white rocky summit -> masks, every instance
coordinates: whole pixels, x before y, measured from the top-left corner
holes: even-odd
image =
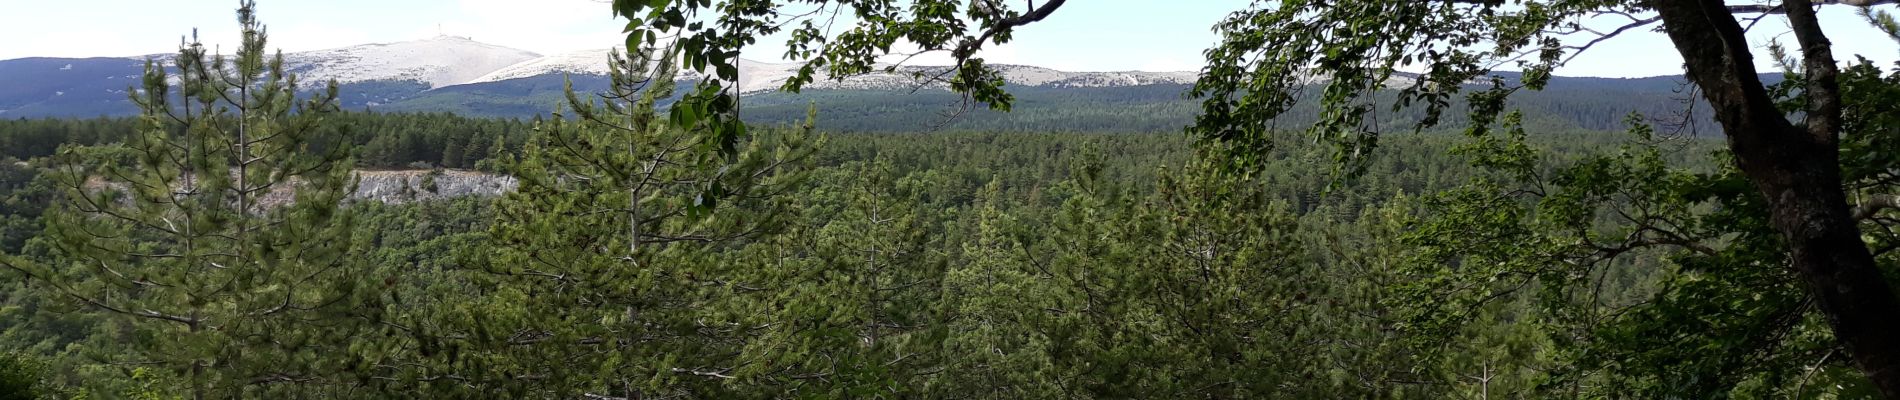
[[[478,42],[466,37],[452,36],[439,36],[431,39],[390,43],[367,44],[340,48],[286,54],[286,61],[292,73],[299,74],[305,82],[316,82],[333,79],[343,83],[378,80],[416,81],[425,83],[434,88],[467,83],[502,68],[540,58],[537,53]]]
[[[422,83],[432,89],[458,85],[497,82],[548,75],[606,75],[609,49],[582,50],[548,55],[475,41],[468,37],[445,35],[423,40],[368,44],[322,50],[285,53],[287,68],[304,82],[319,82],[334,79],[341,83],[376,81],[406,81]],[[994,65],[1010,85],[1054,87],[1107,87],[1164,84],[1191,84],[1197,73],[1184,71],[1174,72],[1123,71],[1111,72],[1073,72],[1026,65]],[[821,72],[806,88],[812,89],[911,90],[926,81],[917,77],[919,72],[930,77],[947,67],[906,65],[889,72],[880,71],[835,81]],[[766,62],[740,59],[740,90],[747,93],[776,90],[803,65],[795,62]],[[698,73],[682,72],[681,80],[698,79]],[[170,54],[134,57],[167,60]],[[945,84],[936,82],[926,86],[942,88]]]
[[[1080,87],[1104,87],[1161,84],[1191,84],[1197,75],[1193,72],[1154,72],[1134,71],[1112,72],[1065,72],[1042,67],[1015,65],[995,65],[1009,84],[1025,86]],[[465,83],[486,83],[551,74],[606,75],[609,49],[596,49],[549,55],[509,66]],[[923,82],[913,73],[939,71],[946,67],[928,66],[901,66],[894,72],[875,72],[838,81],[830,79],[821,71],[807,87],[811,89],[848,89],[889,90],[910,89]],[[802,64],[790,62],[764,62],[740,59],[740,91],[748,93],[776,90],[788,79],[795,76]],[[688,70],[681,79],[697,79],[697,73]],[[941,82],[929,86],[942,87]]]

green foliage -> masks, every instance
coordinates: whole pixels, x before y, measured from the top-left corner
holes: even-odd
[[[202,48],[187,47],[181,93],[169,93],[160,68],[147,81],[147,116],[136,120],[17,121],[0,128],[30,162],[0,166],[7,274],[44,278],[0,288],[0,346],[44,362],[43,374],[0,374],[7,381],[43,381],[35,390],[135,398],[223,397],[1148,398],[1455,398],[1628,397],[1855,398],[1870,393],[1793,277],[1760,197],[1705,140],[1653,132],[1636,118],[1630,136],[1578,132],[1627,117],[1616,92],[1573,88],[1568,102],[1502,94],[1545,84],[1549,53],[1461,103],[1450,98],[1486,61],[1543,47],[1541,29],[1605,2],[1561,2],[1523,6],[1379,1],[1345,4],[1294,1],[1238,14],[1221,27],[1228,40],[1197,89],[1208,107],[1193,136],[1053,133],[813,134],[811,106],[798,127],[745,126],[729,83],[737,47],[784,22],[775,2],[678,1],[615,3],[616,11],[642,19],[630,31],[637,50],[656,28],[686,28],[678,48],[614,56],[606,93],[566,92],[567,106],[533,123],[432,114],[337,114],[322,97],[297,109],[253,31],[236,62],[200,61]],[[1893,194],[1900,75],[1862,64],[1841,75],[1848,122],[1842,165],[1869,243],[1884,268],[1896,268]],[[879,19],[833,39],[791,24],[798,54],[821,55],[802,74],[850,72],[896,39],[956,48],[1018,13],[947,0],[908,5],[856,0],[816,5]],[[345,200],[349,154],[371,167],[479,168],[508,175],[520,189],[495,199],[471,197],[400,204]],[[1081,110],[996,123],[1023,130],[1091,123],[1140,131],[1183,110],[1166,105],[1123,121]],[[953,79],[991,105],[1009,101],[974,57]],[[1385,55],[1436,62],[1416,86],[1385,87],[1396,64]],[[1422,124],[1469,125],[1467,135],[1375,135]],[[719,76],[676,96],[678,64]],[[1315,60],[1330,72],[1324,82],[1289,75]],[[228,145],[239,128],[268,139],[249,149]],[[788,101],[747,110],[791,122]],[[100,129],[51,154],[61,131]],[[257,84],[221,85],[213,77],[262,75]],[[434,192],[448,175],[430,172],[419,187]],[[1381,102],[1427,106],[1378,115]],[[30,204],[61,195],[72,203],[41,209]],[[864,121],[913,120],[916,114],[891,113]],[[1447,36],[1389,36],[1470,28]],[[294,186],[296,201],[266,200]],[[1315,136],[1326,146],[1284,146]],[[1007,40],[1007,29],[974,40]]]
[[[42,229],[38,219],[44,212],[53,192],[50,180],[42,178],[41,169],[29,163],[7,157],[0,159],[0,208],[7,211],[0,214],[0,254],[17,253],[22,250],[27,239],[39,233]]]
[[[781,11],[792,2],[768,1],[714,2],[703,0],[665,1],[617,0],[612,4],[615,15],[628,18],[626,48],[652,46],[661,34],[678,34],[683,65],[713,77],[701,83],[689,97],[710,100],[724,98],[721,87],[738,79],[739,52],[744,46],[790,27],[786,59],[808,60],[783,88],[794,92],[820,75],[843,77],[862,74],[877,69],[876,58],[901,42],[929,51],[950,51],[957,61],[957,67],[931,79],[947,79],[953,91],[970,94],[974,100],[1007,111],[1012,97],[1001,89],[1001,75],[974,53],[983,45],[1008,43],[1014,28],[1025,20],[1036,20],[1061,3],[1030,10],[1013,10],[1006,2],[984,1],[932,0],[906,4],[885,0],[844,0],[816,2],[816,10],[797,15]],[[867,22],[833,34],[827,19],[841,16]],[[732,109],[714,109],[722,113]]]
[[[389,362],[397,384],[387,389],[417,393],[513,393],[520,396],[641,395],[676,393],[721,393],[715,377],[730,375],[728,344],[749,328],[736,324],[745,313],[726,311],[721,293],[745,285],[734,266],[714,261],[715,250],[732,243],[776,231],[782,223],[782,194],[802,181],[802,162],[809,154],[808,129],[774,130],[747,136],[730,156],[714,125],[683,118],[662,118],[656,103],[670,96],[675,68],[671,55],[654,58],[645,52],[610,59],[614,86],[597,101],[569,91],[569,108],[535,127],[518,157],[504,157],[498,165],[520,181],[519,190],[500,199],[485,238],[490,244],[463,247],[438,286],[477,290],[478,296],[428,299],[426,308],[405,311],[394,323],[415,342],[414,361]],[[455,289],[425,292],[440,297]],[[458,382],[432,382],[450,376]]]
[[[0,354],[0,399],[11,400],[29,400],[42,398],[50,395],[44,381],[45,367],[40,361],[21,354]]]
[[[1474,2],[1358,1],[1346,4],[1323,1],[1298,0],[1261,5],[1231,15],[1216,26],[1222,42],[1207,51],[1208,63],[1191,93],[1202,100],[1203,112],[1188,130],[1201,139],[1230,143],[1235,150],[1224,156],[1240,168],[1255,168],[1280,129],[1297,129],[1312,139],[1335,146],[1332,155],[1342,177],[1359,176],[1378,142],[1382,128],[1379,112],[1403,113],[1422,109],[1422,117],[1408,122],[1415,131],[1446,123],[1445,114],[1462,105],[1470,121],[1460,126],[1481,137],[1505,111],[1508,97],[1521,89],[1543,89],[1570,48],[1562,46],[1560,31],[1576,32],[1585,16],[1602,11],[1635,12],[1637,2],[1612,0],[1569,0],[1511,3],[1491,1]],[[1318,117],[1313,124],[1281,125],[1281,118],[1301,103],[1317,102]],[[1523,71],[1521,75],[1492,74],[1492,69],[1507,65]],[[1398,75],[1405,66],[1423,66],[1424,72],[1413,77]],[[1473,89],[1461,102],[1453,97],[1466,89]]]
[[[1482,169],[1445,156],[1456,136],[1396,136],[1358,184],[1329,191],[1324,149],[1280,148],[1261,174],[1233,174],[1177,136],[1159,135],[1047,134],[836,134],[780,187],[758,201],[730,198],[697,217],[685,210],[703,190],[691,184],[642,202],[645,214],[668,216],[641,227],[642,235],[757,231],[715,242],[644,242],[631,254],[627,215],[579,210],[626,210],[628,192],[588,159],[644,167],[641,157],[616,161],[639,136],[617,133],[629,114],[601,114],[604,125],[580,119],[546,123],[506,167],[559,166],[504,200],[468,198],[397,205],[353,202],[350,242],[358,276],[376,295],[361,311],[386,328],[360,331],[348,351],[358,382],[305,382],[308,391],[350,388],[391,397],[653,393],[714,397],[1154,397],[1323,396],[1425,398],[1467,394],[1526,395],[1547,379],[1542,370],[1569,361],[1538,324],[1522,324],[1535,301],[1494,303],[1439,341],[1406,328],[1405,300],[1383,288],[1412,282],[1398,267],[1413,258],[1402,242],[1418,209],[1406,193],[1434,193],[1460,184]],[[52,356],[55,380],[89,370],[77,353],[60,350],[114,326],[34,308],[37,296],[9,314],[5,343],[45,343],[28,348]],[[1617,142],[1600,134],[1558,134],[1521,137],[1525,148],[1550,150],[1537,168]],[[92,393],[121,393],[138,385],[123,372],[92,370],[103,387]],[[1662,154],[1665,162],[1708,168],[1708,159]],[[719,170],[680,166],[674,181]],[[1505,150],[1490,163],[1511,166]],[[656,117],[648,128],[673,129]],[[708,163],[737,162],[711,155]]]
[[[312,151],[327,152],[334,148],[348,149],[360,168],[405,168],[418,162],[444,168],[479,169],[478,163],[496,154],[517,152],[525,139],[529,121],[470,118],[438,113],[418,114],[330,113],[323,120],[332,133],[312,139]],[[136,117],[86,120],[37,119],[29,120],[0,120],[0,156],[28,160],[54,155],[61,145],[95,146],[129,142],[142,123]]]
[[[1514,317],[1536,322],[1561,357],[1549,361],[1564,367],[1537,379],[1543,393],[1582,396],[1820,398],[1869,396],[1866,380],[1839,357],[1841,349],[1789,265],[1786,247],[1767,219],[1766,202],[1726,160],[1710,168],[1671,162],[1663,156],[1671,140],[1657,138],[1645,125],[1634,126],[1631,141],[1608,153],[1588,155],[1544,167],[1537,161],[1550,156],[1527,145],[1521,129],[1506,129],[1511,135],[1481,138],[1461,152],[1491,174],[1434,197],[1404,242],[1421,250],[1405,271],[1417,280],[1402,286],[1399,308],[1406,311],[1410,329],[1444,338],[1477,321],[1495,303],[1534,302]],[[1841,77],[1849,124],[1841,142],[1846,189],[1871,205],[1895,188],[1891,147],[1872,144],[1892,140],[1892,114],[1876,106],[1897,100],[1895,75],[1864,64],[1846,69]],[[1891,250],[1893,221],[1864,205],[1863,236],[1890,277],[1900,265]]]
[[[350,213],[337,207],[351,185],[346,147],[315,148],[328,133],[323,119],[334,110],[334,84],[325,96],[301,102],[293,98],[298,83],[284,72],[281,56],[266,57],[263,30],[247,2],[237,12],[244,40],[235,57],[211,56],[196,42],[185,43],[174,61],[178,76],[152,62],[134,99],[144,111],[136,131],[122,147],[61,149],[47,173],[60,198],[44,215],[44,234],[28,246],[40,257],[0,256],[9,268],[40,283],[42,306],[79,307],[108,315],[115,322],[101,326],[76,353],[107,365],[141,366],[159,393],[190,393],[195,396],[230,396],[304,392],[296,384],[329,379],[350,365],[342,350],[354,332],[351,313],[358,304],[346,246]],[[104,389],[104,380],[85,384]]]

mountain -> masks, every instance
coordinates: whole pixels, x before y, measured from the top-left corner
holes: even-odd
[[[351,108],[374,107],[399,102],[431,89],[465,83],[502,68],[540,58],[538,53],[477,42],[465,37],[441,36],[430,39],[391,43],[381,43],[285,54],[286,71],[299,77],[300,84],[313,89],[334,78],[341,86],[343,107]],[[138,85],[147,59],[169,68],[172,54],[158,54],[129,57],[63,58],[26,58],[0,61],[0,106],[0,117],[82,117],[102,115],[127,115],[137,112],[126,96],[126,89]]]
[[[772,63],[741,59],[739,87],[748,98],[742,116],[753,122],[790,123],[803,119],[809,106],[821,109],[821,128],[857,131],[986,130],[1049,130],[1145,132],[1177,130],[1199,113],[1199,103],[1185,95],[1197,75],[1192,72],[1077,72],[1022,65],[997,65],[1016,101],[1012,114],[971,107],[942,83],[919,78],[939,76],[947,67],[903,66],[837,81],[821,74],[799,94],[775,90],[802,66],[795,63]],[[570,79],[579,92],[601,92],[606,87],[608,48],[547,55],[474,41],[465,37],[441,36],[424,40],[371,44],[285,54],[287,67],[307,88],[332,79],[339,83],[342,108],[386,112],[451,112],[465,115],[522,118],[548,114],[564,101],[563,89]],[[0,59],[0,118],[122,116],[136,113],[125,92],[138,83],[147,58],[165,65],[168,55],[132,57]],[[1551,129],[1620,130],[1631,112],[1691,122],[1707,120],[1686,105],[1681,77],[1624,78],[1553,78],[1545,91],[1520,93],[1511,98],[1516,106],[1528,109],[1532,122]],[[1420,116],[1415,111],[1381,112],[1379,124],[1397,129]],[[1306,107],[1288,111],[1286,120],[1290,127],[1316,118],[1319,111]],[[680,78],[684,83],[700,77],[689,71]],[[1392,85],[1408,84],[1409,77],[1396,77]]]
[[[610,49],[597,49],[571,52],[551,55],[523,61],[500,68],[463,83],[470,84],[496,82],[547,75],[556,75],[567,74],[604,76],[608,74],[607,62]]]
[[[1197,75],[1192,72],[1152,72],[1134,71],[1112,72],[1068,72],[1033,66],[999,65],[997,69],[1009,84],[1023,86],[1050,87],[1102,87],[1192,83]],[[511,65],[464,83],[469,84],[492,83],[531,77],[567,74],[603,76],[607,74],[606,62],[610,49],[596,49],[552,55]],[[924,66],[901,66],[890,72],[881,71],[834,81],[822,72],[804,88],[814,90],[877,90],[914,88],[929,80],[918,76],[944,72],[946,67]],[[741,91],[745,93],[774,91],[802,67],[801,63],[771,63],[740,59],[739,66]],[[680,80],[695,80],[700,76],[692,71],[685,71]],[[943,88],[947,86],[937,82],[924,87]]]
[[[352,83],[370,81],[406,81],[419,82],[435,88],[466,83],[500,69],[541,58],[541,54],[478,42],[460,36],[439,36],[428,40],[360,45],[334,49],[286,54],[287,70],[308,82],[319,82],[334,79],[340,83]]]
[[[525,107],[546,112],[558,98],[562,77],[571,76],[589,84],[606,75],[607,48],[542,56],[533,52],[478,42],[466,37],[440,36],[430,39],[390,43],[379,43],[285,54],[286,69],[314,90],[320,82],[335,80],[342,88],[343,107],[397,111],[473,111],[479,114],[519,115]],[[127,88],[137,84],[147,58],[168,67],[170,54],[128,57],[66,58],[26,58],[0,61],[0,109],[0,117],[78,117],[100,115],[127,115],[136,111],[125,97]],[[1194,74],[1185,72],[1067,72],[1030,66],[999,65],[1009,84],[1033,87],[1107,87],[1189,83]],[[903,90],[943,88],[942,83],[926,84],[918,77],[943,72],[943,67],[908,66],[836,81],[822,75],[806,88],[810,90]],[[740,64],[740,88],[747,94],[771,92],[798,72],[799,63],[769,63],[741,59]],[[488,93],[542,93],[552,87],[555,96],[484,98]],[[681,80],[696,80],[699,76],[688,71]],[[600,85],[582,85],[583,90],[599,89]],[[472,94],[476,97],[460,97],[456,94]]]
[[[138,85],[143,71],[143,61],[126,58],[25,58],[0,61],[0,117],[123,115],[134,111],[127,97],[127,88]]]

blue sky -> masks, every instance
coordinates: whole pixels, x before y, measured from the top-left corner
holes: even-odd
[[[604,0],[259,0],[260,15],[272,34],[272,46],[291,51],[323,49],[365,43],[423,39],[443,33],[546,54],[606,47],[619,42],[622,23],[613,19]],[[1209,28],[1228,13],[1246,7],[1248,0],[1073,0],[1046,21],[1020,29],[1013,43],[988,49],[984,55],[990,62],[1034,65],[1077,71],[1145,70],[1194,70],[1201,64],[1201,52],[1218,39]],[[36,56],[123,56],[169,52],[176,48],[180,36],[197,27],[207,43],[229,43],[236,33],[231,14],[236,0],[0,0],[0,37],[7,38],[0,47],[0,59]],[[1650,76],[1680,73],[1679,62],[1667,39],[1657,32],[1633,32],[1601,44],[1558,73],[1573,76]],[[1857,53],[1885,63],[1900,57],[1900,47],[1864,24],[1848,7],[1829,7],[1823,11],[1823,23],[1844,60]],[[1751,31],[1752,42],[1758,47],[1779,36],[1788,39],[1785,21],[1769,17]],[[748,49],[746,57],[774,62],[783,49],[764,39],[758,49]],[[939,58],[919,58],[918,64],[942,63]]]

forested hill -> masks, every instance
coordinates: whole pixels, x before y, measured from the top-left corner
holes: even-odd
[[[988,110],[940,87],[915,85],[898,74],[878,74],[839,81],[820,79],[801,93],[777,92],[767,82],[782,78],[788,65],[748,62],[742,70],[761,81],[748,83],[743,117],[751,122],[776,123],[800,121],[812,105],[821,110],[820,129],[835,131],[870,132],[970,131],[1073,132],[1172,132],[1187,124],[1200,109],[1199,101],[1187,97],[1193,73],[1067,72],[1028,66],[1006,66],[1007,88],[1017,99],[1010,114]],[[456,38],[440,39],[289,54],[287,68],[305,78],[304,88],[317,87],[315,79],[336,78],[340,84],[339,104],[346,110],[385,112],[451,112],[459,115],[524,119],[549,115],[563,102],[563,86],[571,79],[578,92],[599,93],[607,85],[600,58],[591,54],[540,56]],[[1557,77],[1542,91],[1522,91],[1510,99],[1527,113],[1527,125],[1535,130],[1620,130],[1631,113],[1641,113],[1666,130],[1690,121],[1689,129],[1708,131],[1707,112],[1689,113],[1685,81],[1680,75],[1642,78]],[[0,76],[12,77],[0,83],[0,118],[130,116],[136,111],[125,92],[143,70],[143,61],[127,58],[28,58],[0,61]],[[423,50],[460,48],[481,62],[403,58],[410,47]],[[1416,110],[1389,111],[1387,102],[1377,117],[1393,131],[1408,128],[1419,116]],[[1305,126],[1318,112],[1311,105],[1293,110],[1283,117],[1284,126]],[[1445,126],[1462,126],[1463,110],[1455,110]],[[1779,74],[1763,75],[1764,81],[1779,81]],[[1399,76],[1391,84],[1403,85],[1411,79]],[[469,63],[502,69],[469,69]]]
[[[987,110],[980,105],[966,106],[957,94],[940,90],[901,91],[813,90],[796,94],[776,92],[751,95],[745,105],[745,117],[752,122],[787,123],[803,119],[809,105],[820,110],[820,127],[827,130],[861,132],[976,131],[1065,132],[1176,132],[1202,110],[1200,101],[1186,97],[1190,84],[1160,84],[1137,86],[1073,88],[1022,87],[1009,89],[1016,99],[1010,112]],[[1686,91],[1681,75],[1640,78],[1599,78],[1557,77],[1542,91],[1521,91],[1510,98],[1510,102],[1525,113],[1526,125],[1536,131],[1613,131],[1627,128],[1630,115],[1639,114],[1661,129],[1706,135],[1716,133],[1705,104]],[[1422,110],[1411,109],[1389,112],[1390,101],[1382,103],[1378,117],[1383,128],[1394,131],[1408,130],[1422,115]],[[1281,117],[1282,127],[1307,127],[1319,114],[1313,102],[1305,102]],[[1464,108],[1448,111],[1443,127],[1465,127]],[[492,115],[474,107],[457,111],[477,115]],[[1780,81],[1780,75],[1763,75],[1764,81]]]
[[[965,103],[958,95],[944,90],[808,90],[801,93],[761,92],[747,95],[742,115],[750,122],[768,124],[791,123],[802,120],[810,106],[820,109],[819,129],[838,132],[919,132],[950,131],[1146,133],[1179,131],[1200,111],[1200,102],[1187,97],[1187,83],[1105,87],[1017,87],[1010,89],[1017,100],[1011,112],[996,111]],[[1672,129],[1683,120],[1694,122],[1685,128],[1701,134],[1713,133],[1706,109],[1689,110],[1689,93],[1683,91],[1681,76],[1641,78],[1556,78],[1545,91],[1523,91],[1510,100],[1525,112],[1528,125],[1538,131],[1563,130],[1611,131],[1623,129],[1630,114],[1640,113],[1663,129]],[[352,110],[388,113],[450,113],[474,117],[526,119],[551,115],[562,100],[563,77],[543,76],[482,84],[453,86],[424,92],[395,104],[353,104]],[[1388,130],[1406,130],[1419,115],[1417,110],[1389,113],[1382,107],[1381,119]],[[343,101],[380,90],[395,90],[391,83],[361,83],[342,85]],[[1317,115],[1316,108],[1306,103],[1284,117],[1285,126],[1305,126]],[[573,76],[577,89],[586,90],[603,82],[605,77]],[[1445,126],[1462,126],[1463,109],[1451,111]],[[62,118],[130,115],[109,110],[83,115],[57,115]],[[123,98],[97,99],[92,103],[116,110]],[[0,115],[17,119],[44,115],[14,112]]]
[[[294,144],[312,154],[352,145],[333,165],[373,171],[350,183],[306,191],[270,213],[216,213],[309,245],[294,254],[263,240],[222,246],[311,259],[266,262],[275,281],[229,279],[224,265],[192,270],[167,252],[180,246],[128,234],[102,239],[92,225],[162,236],[182,206],[231,208],[231,202],[182,203],[141,190],[125,208],[155,222],[122,225],[61,185],[184,157],[183,145],[131,137],[140,121],[129,117],[0,119],[0,252],[19,284],[0,287],[0,376],[58,395],[213,392],[264,398],[574,398],[586,394],[683,393],[685,398],[921,398],[1001,389],[992,398],[1479,398],[1488,393],[1550,397],[1711,398],[1757,390],[1763,398],[1868,398],[1865,380],[1840,356],[1791,279],[1754,267],[1782,259],[1760,242],[1763,219],[1732,214],[1756,205],[1715,151],[1718,141],[1620,129],[1631,112],[1670,118],[1687,109],[1674,79],[1565,79],[1513,98],[1524,120],[1506,118],[1491,136],[1389,135],[1358,177],[1341,185],[1330,149],[1285,131],[1247,175],[1175,130],[1199,109],[1181,84],[1015,89],[1015,112],[975,111],[946,120],[958,98],[948,94],[828,90],[751,96],[742,112],[757,124],[730,158],[705,145],[670,146],[700,132],[633,125],[665,120],[653,106],[625,107],[612,120],[484,117],[442,112],[341,112],[327,115]],[[175,292],[195,270],[251,286],[220,299],[216,328],[190,331],[136,310],[193,309],[203,302]],[[1880,193],[1892,193],[1891,128],[1874,124],[1842,157]],[[817,102],[825,136],[784,126]],[[1691,250],[1621,247],[1624,240],[1675,240],[1696,239]],[[157,260],[94,268],[106,250]],[[601,371],[634,371],[647,383],[601,382]],[[82,302],[94,292],[142,308],[104,308]],[[1381,113],[1378,120],[1399,132],[1417,114]],[[190,143],[214,143],[213,129],[145,130],[197,134]],[[1282,126],[1298,130],[1314,110],[1295,109]],[[323,301],[284,307],[289,289]],[[1872,243],[1897,243],[1891,229],[1869,230]],[[194,373],[192,365],[229,356],[236,360]],[[1636,369],[1601,365],[1596,357],[1635,361]],[[1850,103],[1858,111],[1892,104],[1878,98]],[[1722,363],[1712,371],[1659,369]],[[301,379],[292,383],[258,383],[257,376]],[[154,167],[147,182],[179,176]],[[521,93],[484,92],[498,104]],[[121,367],[127,355],[158,360]],[[667,185],[633,198],[649,181]]]

